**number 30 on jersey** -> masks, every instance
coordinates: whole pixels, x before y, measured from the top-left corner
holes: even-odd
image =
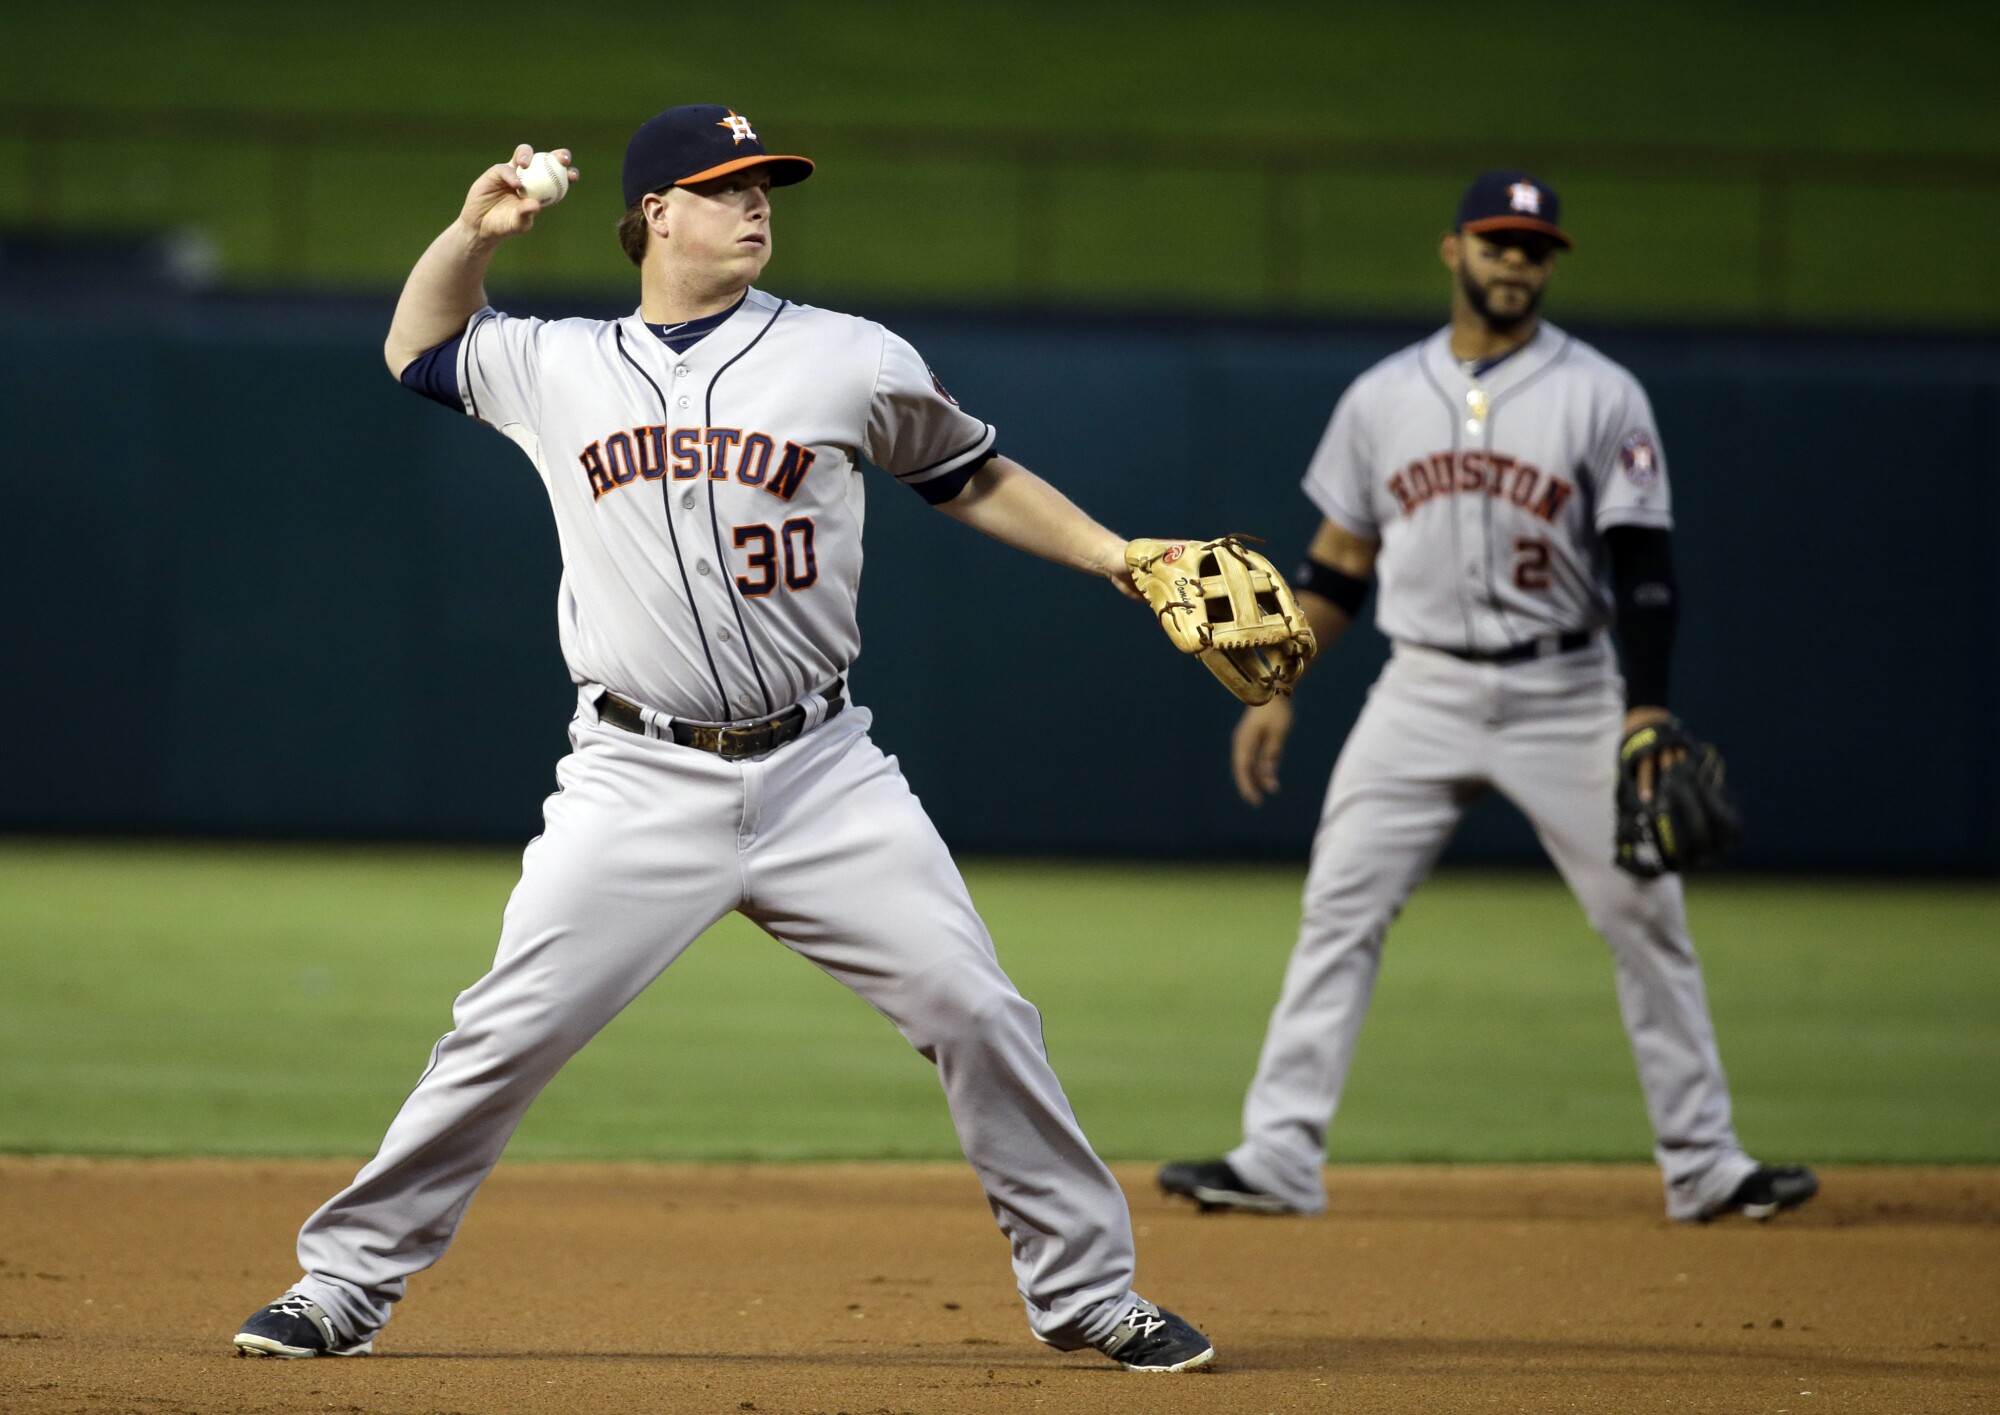
[[[816,582],[818,570],[814,541],[814,522],[809,516],[788,519],[775,529],[770,524],[752,524],[733,527],[733,542],[738,549],[748,551],[745,561],[746,573],[736,576],[736,585],[745,597],[759,597],[770,594],[780,582],[779,558],[782,552],[782,581],[787,590],[804,591]]]

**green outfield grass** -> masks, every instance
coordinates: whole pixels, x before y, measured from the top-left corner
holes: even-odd
[[[1466,175],[1540,149],[1613,145],[1617,153],[1541,173],[1564,191],[1579,250],[1564,270],[1561,308],[1576,316],[1992,326],[2000,318],[2000,265],[1961,256],[1970,238],[2000,221],[2000,187],[1976,174],[1941,182],[1820,172],[1774,194],[1759,189],[1755,167],[1646,157],[1660,148],[1989,157],[2000,151],[2000,87],[1990,81],[2000,10],[1948,0],[1916,0],[1890,11],[1854,0],[1635,7],[1557,0],[1495,16],[1475,0],[1411,4],[1254,0],[1226,7],[1167,0],[766,3],[751,16],[727,6],[639,7],[575,0],[558,15],[524,0],[492,0],[474,9],[355,0],[337,7],[202,0],[171,6],[79,0],[10,7],[0,22],[1,101],[37,106],[38,116],[0,123],[0,226],[203,231],[233,283],[372,289],[397,284],[481,168],[521,141],[575,147],[587,181],[495,270],[500,288],[621,289],[626,275],[611,240],[622,135],[667,103],[722,100],[751,115],[774,144],[813,142],[822,177],[780,199],[774,290],[837,299],[1431,314],[1446,290],[1432,250]],[[1259,161],[1285,141],[1435,144],[1436,161],[1269,171]],[[43,108],[77,114],[199,110],[222,116],[193,139],[48,117]],[[1760,222],[1770,220],[1787,250],[1775,291],[1759,291]],[[1003,145],[978,154],[939,147],[940,133],[998,133]],[[1181,138],[1222,144],[1223,160],[1193,166],[1173,146]],[[1101,156],[1115,134],[1158,147],[1139,161]],[[342,119],[393,114],[401,121],[364,139]],[[1031,137],[1041,155],[1024,165],[1006,143]]]
[[[482,972],[518,860],[503,852],[10,844],[0,846],[0,1150],[157,1154],[366,1154],[447,1026],[450,997]],[[2000,890],[1982,886],[1719,880],[1696,890],[1694,912],[1745,1141],[1765,1156],[1834,1161],[1995,1161],[2000,1150]],[[1650,1141],[1615,1011],[1609,959],[1551,877],[1448,874],[1423,888],[1396,929],[1333,1148],[1335,1160],[1638,1159]],[[1044,1010],[1051,1053],[1090,1135],[1109,1157],[1146,1158],[1212,1151],[1226,1144],[1293,932],[1297,869],[1112,867],[998,863],[967,872],[1013,977]],[[956,1152],[932,1072],[875,1013],[759,932],[733,918],[717,928],[555,1080],[519,1133],[515,1157],[678,1158],[943,1157]]]

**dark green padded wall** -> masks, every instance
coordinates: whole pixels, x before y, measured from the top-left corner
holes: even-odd
[[[0,580],[8,689],[0,703],[0,829],[523,840],[535,831],[572,699],[555,646],[556,546],[538,481],[511,443],[395,388],[378,360],[383,304],[238,301],[16,306],[0,317]],[[1674,469],[1686,601],[1676,694],[1685,716],[1726,748],[1752,823],[1739,863],[1774,867],[1990,870],[2000,865],[2000,759],[1990,746],[1999,699],[2000,341],[1586,330],[1649,385]],[[1351,636],[1309,679],[1282,797],[1259,813],[1238,805],[1225,775],[1233,702],[1199,667],[1172,654],[1145,613],[1089,581],[982,541],[881,476],[871,488],[857,693],[954,846],[982,850],[1230,857],[1303,853],[1337,744],[1385,650],[1373,632]],[[1354,374],[1422,329],[929,314],[894,319],[969,408],[1001,427],[1001,444],[1127,534],[1256,533],[1289,566],[1314,524],[1296,481],[1335,397]],[[1479,806],[1454,847],[1458,859],[1532,859],[1533,838],[1509,808]],[[1180,824],[1164,833],[1155,807],[1170,800]]]

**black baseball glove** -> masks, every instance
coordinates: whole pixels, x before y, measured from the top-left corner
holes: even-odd
[[[1714,862],[1741,834],[1740,812],[1726,787],[1724,761],[1715,746],[1694,740],[1675,718],[1634,729],[1621,741],[1617,793],[1616,863],[1631,874],[1646,879]]]

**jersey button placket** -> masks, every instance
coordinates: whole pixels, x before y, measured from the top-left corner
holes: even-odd
[[[1488,496],[1483,486],[1478,492],[1460,492],[1456,497],[1464,525],[1475,552],[1467,567],[1468,578],[1481,588],[1474,601],[1492,612],[1498,609],[1497,592],[1493,589],[1487,563],[1492,550],[1488,539],[1490,510]],[[1491,451],[1491,399],[1485,390],[1476,385],[1465,394],[1468,415],[1464,424],[1465,450]]]

